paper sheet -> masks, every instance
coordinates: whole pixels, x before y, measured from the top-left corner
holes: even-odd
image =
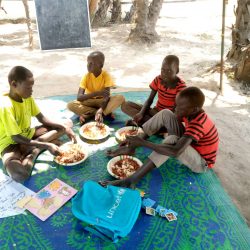
[[[21,184],[16,182],[13,180],[8,176],[4,174],[0,171],[0,218],[4,218],[6,217],[13,216],[24,213],[25,209],[21,209],[16,206],[16,202],[21,199],[27,196],[33,196],[35,193],[27,188]]]

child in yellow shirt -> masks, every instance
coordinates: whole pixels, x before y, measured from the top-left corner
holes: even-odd
[[[80,83],[80,84],[77,96],[77,100],[72,102],[68,103],[68,109],[78,115],[81,123],[85,123],[86,119],[94,117],[97,122],[103,122],[103,115],[112,115],[112,112],[122,104],[126,99],[121,95],[116,95],[110,96],[110,88],[114,86],[114,82],[108,72],[102,70],[104,64],[105,58],[104,54],[100,51],[96,51],[89,54],[87,58],[87,64],[88,74],[84,75]]]
[[[76,138],[71,128],[53,122],[49,120],[41,113],[32,96],[34,81],[32,72],[26,68],[21,66],[17,66],[12,68],[8,76],[8,79],[10,87],[9,93],[5,94],[0,97],[0,155],[7,173],[16,181],[21,182],[25,180],[30,176],[35,159],[42,150],[47,149],[54,155],[58,155],[60,152],[58,146],[53,142],[63,134],[67,134],[69,138],[76,142]],[[31,117],[35,116],[42,125],[31,129]]]

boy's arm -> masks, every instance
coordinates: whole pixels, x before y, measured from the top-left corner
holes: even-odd
[[[43,125],[57,129],[60,129],[65,130],[65,126],[62,125],[58,123],[56,123],[52,121],[51,121],[40,112],[37,116],[36,114],[36,117],[40,123],[44,124]]]
[[[95,116],[95,120],[98,122],[103,122],[103,120],[102,115],[104,110],[107,106],[110,99],[110,87],[106,87],[103,91],[104,95],[105,94],[103,102],[101,106],[97,111]]]
[[[150,107],[153,102],[155,96],[157,92],[158,91],[154,91],[156,90],[151,89],[151,92],[148,98],[143,105],[142,109],[141,109],[140,113],[144,115],[145,113]]]
[[[69,139],[75,143],[76,143],[76,138],[74,133],[70,127],[62,125],[63,124],[56,123],[51,121],[47,118],[41,113],[40,113],[35,117],[37,118],[39,122],[48,127],[51,127],[56,129],[60,129],[64,131],[65,131],[65,132],[69,138]]]
[[[53,155],[58,155],[60,152],[59,148],[55,144],[47,142],[42,142],[35,140],[29,139],[21,135],[14,135],[10,137],[18,144],[22,144],[37,147],[37,148],[49,150]]]
[[[102,96],[104,97],[103,104],[102,102],[101,109],[104,110],[106,108],[110,98],[110,87],[105,87],[107,88],[103,88],[105,89],[99,92],[102,92]]]
[[[177,157],[192,143],[193,139],[194,138],[187,136],[183,136],[178,140],[176,144],[172,145],[166,144],[156,144],[143,139],[141,137],[135,136],[128,136],[127,138],[128,144],[135,147],[142,146],[147,147],[151,149],[160,154],[175,157]]]
[[[143,106],[140,111],[139,113],[138,113],[133,117],[134,121],[138,123],[139,122],[142,120],[146,112],[150,107],[153,102],[155,96],[157,92],[158,91],[156,91],[152,89],[151,88],[151,92],[148,98],[143,105]]]
[[[97,96],[103,96],[105,98],[106,93],[105,92],[104,90],[100,91],[97,91],[89,94],[85,94],[85,89],[84,89],[80,87],[78,91],[77,97],[77,101],[84,101]]]

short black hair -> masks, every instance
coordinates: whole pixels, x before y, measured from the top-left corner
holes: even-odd
[[[8,81],[10,84],[13,80],[14,81],[18,82],[26,80],[28,77],[32,77],[33,76],[32,72],[28,69],[22,66],[17,66],[13,67],[10,71],[8,75]]]
[[[193,107],[197,107],[202,108],[205,101],[205,96],[201,90],[197,87],[192,86],[194,87],[192,87],[188,87],[182,90],[182,91],[178,94],[180,98],[181,97],[187,98],[189,102]]]
[[[165,57],[163,61],[164,62],[166,62],[170,64],[173,63],[177,66],[177,75],[179,72],[179,58],[175,55],[169,55]]]
[[[95,51],[91,53],[87,56],[97,58],[99,59],[101,64],[102,64],[102,68],[103,67],[105,59],[105,58],[104,54],[100,51]]]

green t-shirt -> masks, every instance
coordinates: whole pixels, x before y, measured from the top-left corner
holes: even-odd
[[[15,143],[10,136],[17,135],[21,135],[30,139],[33,137],[35,130],[34,128],[31,128],[31,117],[37,115],[41,112],[32,97],[26,98],[28,99],[23,99],[23,102],[17,102],[13,100],[6,94],[0,97],[0,158],[2,152],[5,148],[11,144],[15,144]]]

